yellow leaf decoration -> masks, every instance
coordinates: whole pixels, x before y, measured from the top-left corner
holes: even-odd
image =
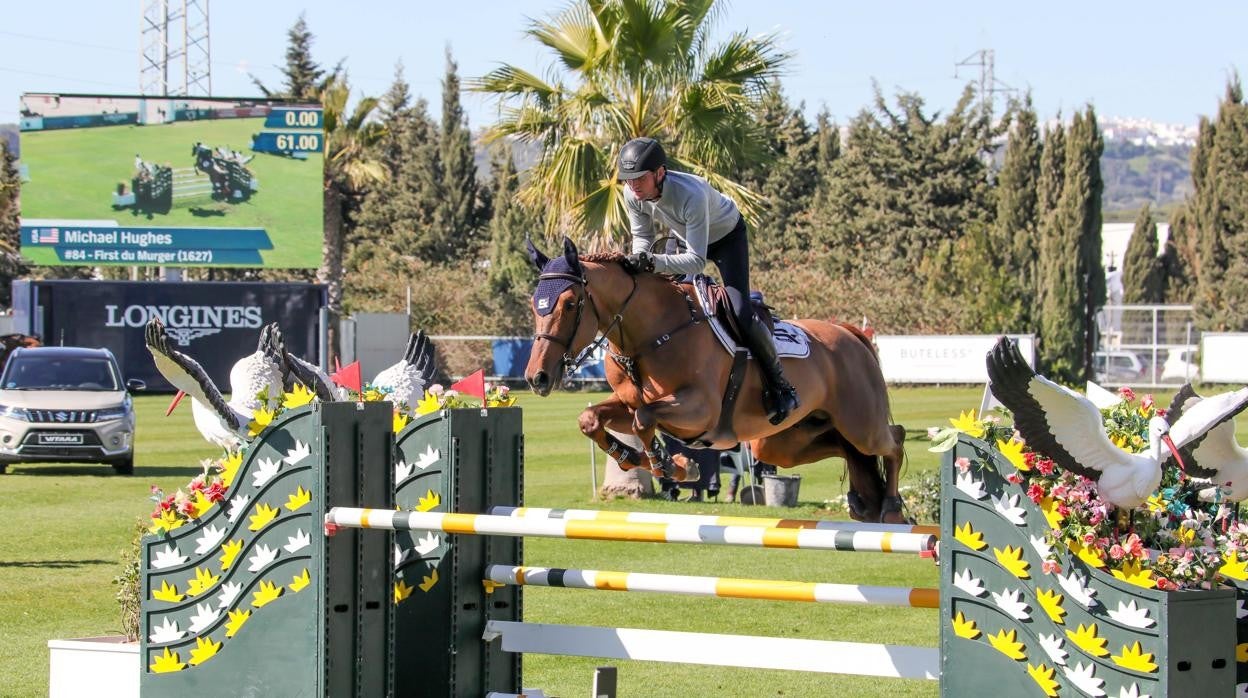
[[[251,522],[249,530],[254,531],[258,531],[273,520],[279,514],[279,509],[274,507],[269,507],[268,505],[261,503],[256,508],[257,513],[248,518]]]
[[[197,647],[191,651],[191,658],[188,664],[196,666],[212,658],[220,649],[223,643],[217,642],[214,643],[209,637],[196,637]]]
[[[254,438],[270,425],[275,415],[275,411],[271,410],[264,406],[261,406],[254,411],[252,419],[248,425],[248,439]]]
[[[222,546],[222,554],[220,558],[222,572],[223,571],[230,569],[242,548],[243,540],[231,540]]]
[[[416,415],[419,416],[436,412],[441,409],[441,405],[436,395],[426,392],[420,401],[417,403],[415,411]]]
[[[993,548],[994,554],[998,562],[1017,578],[1022,579],[1028,579],[1030,576],[1028,570],[1029,564],[1026,560],[1022,559],[1023,547],[1015,548],[1012,546],[1008,546],[1003,550]]]
[[[152,591],[152,599],[175,603],[181,601],[185,595],[178,593],[175,585],[171,585],[166,581],[161,581],[161,589]]]
[[[293,512],[310,503],[311,496],[310,492],[299,486],[296,492],[290,495],[285,506],[289,511]]]
[[[1042,690],[1047,697],[1054,698],[1058,695],[1058,684],[1054,679],[1055,669],[1048,667],[1042,663],[1037,666],[1027,665],[1028,673]]]
[[[1125,564],[1121,569],[1111,570],[1114,577],[1129,583],[1145,588],[1156,588],[1156,581],[1152,578],[1153,572],[1151,569],[1146,569],[1142,568],[1142,561],[1137,560],[1130,563]]]
[[[1014,628],[1008,631],[1001,629],[997,635],[988,635],[987,638],[992,647],[993,647],[1008,657],[1012,659],[1021,661],[1026,659],[1025,646],[1016,640],[1017,632]]]
[[[399,433],[407,424],[409,420],[408,416],[397,411],[393,415],[393,429],[394,433]]]
[[[966,639],[973,640],[980,636],[981,632],[973,620],[967,620],[960,610],[952,621],[952,625],[955,635]]]
[[[1067,539],[1067,546],[1071,552],[1086,564],[1092,567],[1099,568],[1105,568],[1105,563],[1102,558],[1103,552],[1098,548],[1091,546],[1084,546],[1080,541],[1073,539]]]
[[[1096,657],[1104,657],[1110,654],[1106,647],[1107,639],[1099,637],[1096,623],[1092,623],[1086,627],[1081,623],[1075,631],[1066,630],[1067,636],[1078,646],[1086,652]]]
[[[250,617],[251,611],[249,610],[228,611],[229,620],[226,624],[227,631],[226,638],[232,638],[247,621]]]
[[[228,487],[232,484],[243,462],[243,457],[241,452],[231,452],[221,463],[221,480],[224,486]]]
[[[1059,512],[1059,502],[1052,497],[1044,497],[1039,504],[1042,511],[1048,524],[1051,529],[1059,529],[1065,517]]]
[[[962,527],[955,527],[955,539],[970,549],[978,551],[984,549],[987,545],[984,541],[983,534],[974,530],[969,521]]]
[[[1018,471],[1029,471],[1030,467],[1026,464],[1023,454],[1024,443],[1013,439],[1007,441],[999,439],[996,442],[999,451]]]
[[[166,647],[161,655],[158,655],[155,660],[149,667],[152,673],[169,673],[182,670],[186,665],[180,661],[178,653],[170,652],[170,648]]]
[[[266,580],[261,580],[258,591],[253,592],[253,597],[252,606],[256,608],[261,608],[281,596],[284,590],[282,586],[278,585]]]
[[[219,575],[212,575],[210,570],[202,568],[197,568],[195,572],[195,578],[188,581],[188,588],[186,592],[188,596],[196,596],[212,587],[220,579]]]
[[[1123,645],[1121,655],[1110,657],[1114,662],[1124,668],[1144,673],[1152,673],[1157,671],[1158,666],[1153,660],[1154,654],[1143,652],[1139,640],[1131,646]]]
[[[430,489],[425,496],[420,497],[415,511],[423,512],[427,512],[432,510],[440,504],[440,495]]]
[[[1224,565],[1219,568],[1219,573],[1227,577],[1237,580],[1248,580],[1248,564],[1239,560],[1233,551],[1228,551],[1223,558]]]
[[[213,507],[215,503],[208,499],[201,490],[196,490],[192,501],[195,511],[191,514],[192,518],[201,518]]]
[[[976,419],[976,411],[973,407],[971,410],[960,413],[958,418],[949,420],[953,428],[975,438],[981,438],[984,434],[984,428],[982,423]]]
[[[300,575],[297,575],[292,578],[292,581],[288,587],[292,593],[296,593],[307,587],[310,583],[310,575],[308,569],[305,568]]]
[[[422,592],[427,592],[438,582],[439,578],[437,570],[433,569],[430,575],[422,578],[422,582],[418,585]]]
[[[1244,643],[1236,645],[1236,657],[1237,663],[1243,663],[1248,662],[1248,643]]]
[[[394,604],[397,605],[401,602],[409,597],[414,590],[414,588],[406,584],[405,580],[399,579],[394,585]]]
[[[1054,590],[1039,589],[1037,593],[1037,599],[1043,609],[1053,622],[1057,624],[1064,624],[1064,615],[1067,613],[1062,606],[1064,599],[1064,595]]]
[[[149,528],[151,533],[158,533],[163,530],[167,531],[171,531],[181,526],[185,522],[172,509],[163,511],[159,517],[153,519],[153,522]]]
[[[314,393],[300,383],[296,383],[290,392],[284,393],[282,404],[284,408],[291,409],[308,404],[314,399]]]

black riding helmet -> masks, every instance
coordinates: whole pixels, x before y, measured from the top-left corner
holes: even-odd
[[[661,145],[657,140],[647,137],[640,137],[628,141],[621,149],[618,160],[618,179],[622,181],[636,179],[648,172],[656,171],[660,167],[666,165],[666,155]]]

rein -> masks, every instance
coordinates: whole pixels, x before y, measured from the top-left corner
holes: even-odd
[[[558,272],[539,274],[539,280],[554,279],[566,279],[580,285],[584,290],[584,295],[578,297],[575,318],[571,332],[566,341],[550,333],[536,333],[533,338],[546,340],[564,348],[561,361],[565,377],[578,370],[588,357],[606,342],[611,329],[621,326],[622,317],[638,288],[636,279],[631,277],[634,286],[606,329],[599,338],[590,344],[575,357],[571,357],[572,343],[577,335],[582,318],[586,297],[597,319],[601,319],[593,300],[587,279],[583,276]],[[622,328],[620,332],[622,339]]]

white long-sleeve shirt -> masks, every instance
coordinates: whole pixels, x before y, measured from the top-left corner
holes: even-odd
[[[655,256],[655,272],[671,274],[698,274],[705,268],[708,245],[723,238],[734,229],[740,217],[736,204],[725,195],[711,187],[705,179],[691,174],[668,170],[665,176],[661,195],[656,201],[644,201],[637,198],[627,185],[624,192],[632,239],[632,253],[649,252],[655,236],[654,223],[661,222],[685,243],[686,251],[679,254],[660,254]]]

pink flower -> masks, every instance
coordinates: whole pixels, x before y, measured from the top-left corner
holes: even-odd
[[[1095,534],[1091,533],[1085,533],[1082,537],[1082,541],[1084,545],[1091,545],[1096,542],[1096,538]]]
[[[1126,552],[1121,545],[1115,544],[1110,547],[1109,552],[1110,557],[1114,560],[1120,560],[1125,556]]]
[[[190,516],[195,514],[195,506],[194,502],[188,500],[182,503],[178,508],[179,513]]]
[[[1141,402],[1141,408],[1147,411],[1155,406],[1154,396],[1151,394],[1145,394]]]
[[[1053,474],[1054,470],[1054,462],[1048,459],[1038,459],[1035,467],[1043,476],[1049,476]]]
[[[1138,535],[1132,532],[1127,538],[1123,545],[1126,550],[1134,557],[1142,557],[1144,553],[1142,542]]]
[[[215,481],[204,490],[204,494],[207,499],[212,502],[216,502],[220,501],[224,498],[226,490],[225,486],[219,481]]]
[[[150,485],[149,492],[154,495],[158,495],[161,493],[161,489],[155,485]]]
[[[1057,508],[1058,512],[1062,517],[1066,517],[1070,515],[1071,510],[1068,505],[1063,503],[1059,503]]]
[[[965,457],[961,457],[955,460],[955,464],[958,469],[959,473],[965,474],[969,471],[970,465],[969,458]]]
[[[1042,569],[1043,573],[1048,574],[1061,573],[1061,568],[1055,560],[1045,560],[1042,565]]]
[[[1006,480],[1013,484],[1018,485],[1022,483],[1022,478],[1020,474],[1016,471],[1006,476]]]
[[[1039,484],[1033,483],[1027,488],[1027,495],[1033,502],[1038,503],[1044,498],[1045,493],[1043,488]]]
[[[1168,410],[1164,409],[1156,409],[1155,416],[1164,418],[1168,415]]]
[[[1128,386],[1123,386],[1118,389],[1118,395],[1123,399],[1128,402],[1133,401],[1136,397],[1134,393]]]
[[[1156,577],[1156,585],[1159,590],[1177,590],[1178,586],[1165,577]]]

